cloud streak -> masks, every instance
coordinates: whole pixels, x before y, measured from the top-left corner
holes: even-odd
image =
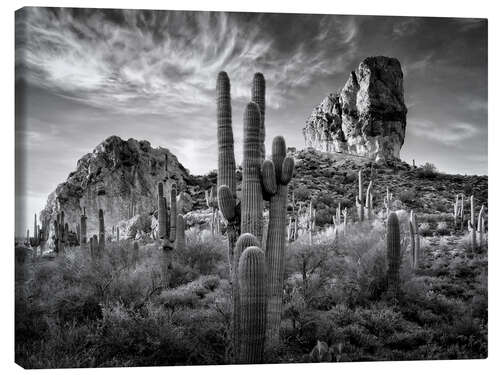
[[[129,113],[165,114],[170,111],[176,112],[193,111],[193,103],[198,107],[213,105],[214,78],[220,70],[226,70],[233,79],[233,99],[248,100],[248,81],[255,71],[269,71],[267,92],[270,107],[280,108],[294,89],[306,87],[316,77],[342,71],[345,67],[344,56],[332,61],[325,57],[329,45],[345,46],[343,53],[353,48],[353,40],[356,35],[356,25],[352,19],[339,20],[321,19],[314,43],[299,42],[289,46],[287,53],[276,53],[273,36],[255,26],[255,20],[246,20],[224,13],[198,12],[150,12],[131,10],[108,10],[79,13],[69,9],[28,8],[19,26],[25,29],[26,39],[16,47],[25,65],[26,78],[33,84],[93,106]],[[318,49],[315,44],[324,46]]]

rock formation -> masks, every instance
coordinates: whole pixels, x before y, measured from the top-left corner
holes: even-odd
[[[107,228],[120,225],[119,222],[127,222],[138,216],[151,215],[156,208],[156,187],[158,182],[162,181],[166,183],[165,189],[169,190],[169,183],[176,182],[179,191],[185,190],[190,177],[189,173],[178,161],[176,157],[165,148],[152,148],[148,141],[139,141],[132,139],[126,141],[116,136],[111,136],[96,147],[93,152],[85,155],[78,160],[76,170],[70,173],[66,181],[58,185],[54,192],[49,195],[46,206],[41,213],[41,219],[50,218],[52,222],[55,218],[57,210],[64,210],[66,220],[71,228],[75,228],[80,221],[81,210],[86,207],[88,237],[98,232],[98,209],[103,208]],[[169,178],[167,182],[167,173]]]
[[[356,72],[352,72],[341,91],[327,96],[313,111],[303,130],[306,145],[322,151],[346,153],[366,157],[380,161],[387,160],[393,158],[399,158],[400,150],[404,142],[406,127],[406,119],[407,109],[404,102],[403,83],[403,75],[399,61],[394,58],[380,56],[369,57],[362,61]]]

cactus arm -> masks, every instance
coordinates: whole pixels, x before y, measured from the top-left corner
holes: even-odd
[[[236,180],[235,173],[236,169],[234,153],[234,145],[232,125],[232,114],[230,92],[230,83],[229,78],[226,72],[220,72],[217,78],[216,90],[217,112],[217,128],[218,150],[218,174],[217,183],[218,187],[224,185],[228,186],[234,198],[236,198]]]
[[[243,156],[243,171],[242,190],[241,213],[241,232],[246,233],[252,233],[261,241],[262,237],[263,221],[263,202],[261,180],[260,147],[260,114],[258,105],[251,101],[246,107],[244,117],[244,133]]]
[[[262,73],[255,73],[253,80],[251,97],[251,101],[256,103],[259,107],[260,113],[260,134],[259,141],[260,155],[261,163],[265,158],[265,111],[265,91],[266,87],[265,83],[265,79]]]

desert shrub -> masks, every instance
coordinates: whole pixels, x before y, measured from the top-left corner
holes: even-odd
[[[465,183],[463,187],[463,192],[465,196],[468,196],[473,195],[473,185],[470,183]]]
[[[207,231],[202,231],[191,227],[186,234],[187,245],[184,251],[175,255],[178,262],[186,265],[200,274],[205,275],[217,273],[223,276],[227,271],[227,254],[227,245],[223,241],[223,237],[219,236],[213,236]]]
[[[310,191],[306,186],[302,185],[294,189],[294,191],[295,199],[298,201],[306,201],[310,200],[311,196],[311,192]]]
[[[415,190],[411,189],[407,189],[409,190],[402,191],[399,195],[399,197],[400,201],[407,204],[412,203],[414,202],[416,198],[416,194]]]
[[[438,223],[437,228],[436,230],[438,234],[443,235],[448,235],[450,232],[447,222],[446,222],[443,221]]]
[[[419,225],[419,229],[418,230],[420,235],[424,236],[428,236],[432,234],[429,223],[425,222]]]
[[[435,165],[431,163],[428,162],[423,165],[417,169],[416,174],[417,172],[417,177],[422,178],[432,179],[436,177],[437,175],[437,171]]]

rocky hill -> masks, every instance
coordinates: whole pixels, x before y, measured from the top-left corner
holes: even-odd
[[[328,95],[312,112],[304,127],[303,132],[306,145],[322,151],[338,152],[368,157],[377,161],[398,158],[405,137],[407,109],[404,100],[403,75],[399,61],[394,58],[379,56],[367,58],[361,62],[356,72],[352,72],[341,90]]]
[[[358,193],[358,170],[363,169],[364,191],[366,191],[369,181],[373,181],[374,206],[376,211],[381,211],[384,207],[383,201],[387,187],[394,198],[394,209],[414,210],[421,215],[434,217],[438,220],[450,219],[457,194],[464,194],[467,198],[473,193],[477,209],[483,204],[488,205],[488,176],[478,176],[456,175],[440,173],[429,166],[414,167],[397,159],[390,160],[383,164],[377,163],[368,158],[336,153],[321,152],[310,148],[304,150],[292,152],[296,164],[294,177],[289,186],[289,198],[293,192],[296,201],[305,205],[312,201],[317,210],[319,225],[332,222],[334,211],[339,203],[350,210],[351,219],[356,217],[355,197]],[[470,212],[467,200],[465,204],[466,216]]]
[[[138,141],[134,139],[124,140],[116,136],[111,136],[97,146],[92,152],[85,155],[78,160],[76,169],[70,173],[66,181],[58,185],[56,189],[49,195],[46,206],[41,213],[41,221],[49,217],[52,221],[56,218],[57,210],[64,210],[66,219],[72,229],[80,219],[81,212],[85,206],[88,219],[87,223],[89,235],[98,231],[98,212],[100,208],[104,210],[106,226],[108,229],[122,221],[138,215],[151,215],[156,208],[156,199],[157,183],[161,181],[167,182],[167,192],[171,183],[175,182],[179,192],[184,192],[183,197],[189,200],[191,195],[203,196],[202,185],[210,186],[211,182],[207,179],[198,179],[190,174],[169,150],[161,147],[153,149],[148,141]]]

